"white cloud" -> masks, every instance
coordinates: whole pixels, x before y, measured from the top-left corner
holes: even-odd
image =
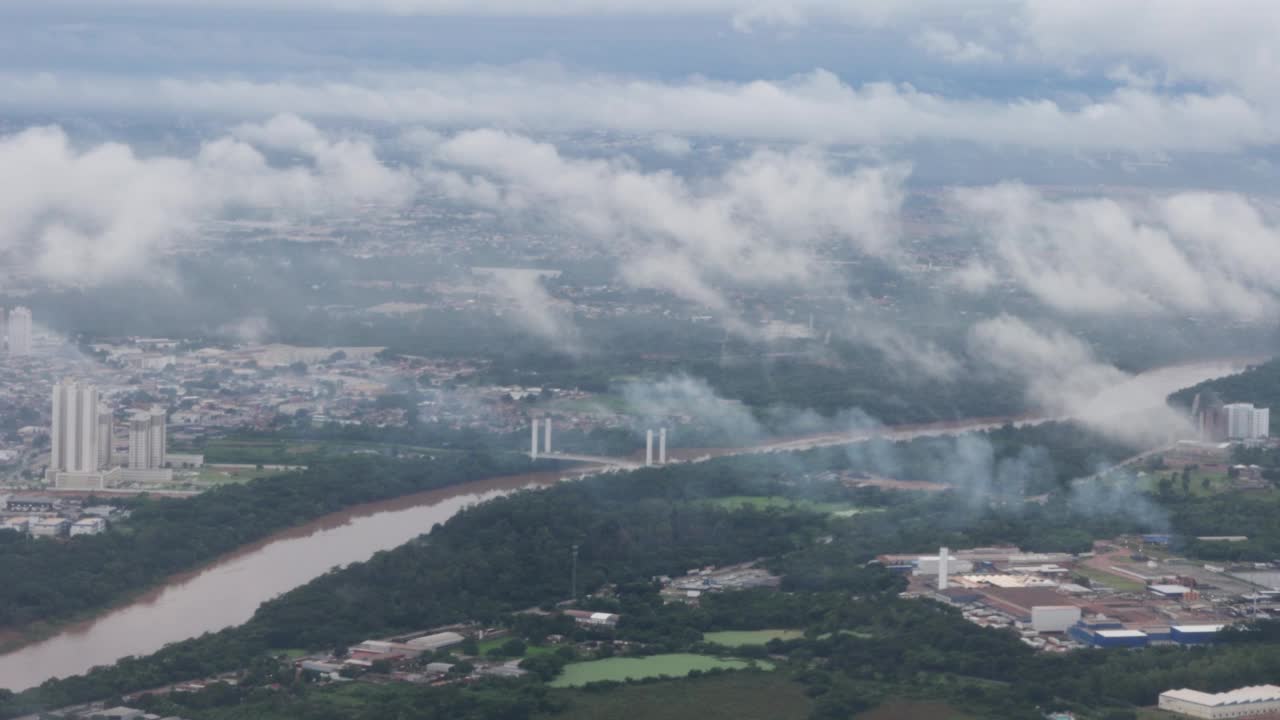
[[[692,183],[667,171],[643,172],[627,159],[581,159],[563,156],[555,146],[501,131],[485,130],[459,133],[435,147],[426,177],[433,186],[455,199],[552,224],[590,238],[623,256],[622,275],[634,284],[660,288],[717,311],[731,324],[729,305],[716,288],[726,283],[785,288],[829,281],[815,254],[820,244],[838,240],[860,253],[887,256],[896,252],[897,222],[905,170],[898,168],[864,168],[845,173],[832,166],[824,155],[810,149],[780,152],[761,150],[732,165],[722,176]]]
[[[1280,228],[1244,197],[1223,193],[1185,193],[1129,200],[1103,198],[1053,199],[1018,183],[955,191],[953,206],[987,246],[987,265],[968,266],[958,274],[957,281],[973,290],[985,290],[996,277],[1006,278],[1054,308],[1079,313],[1212,313],[1253,320],[1275,311],[1280,290]]]
[[[1188,430],[1186,419],[1166,406],[1165,398],[1170,389],[1157,382],[1147,383],[1136,380],[1133,376],[1097,359],[1089,345],[1060,330],[1042,331],[1015,317],[1004,315],[975,324],[969,334],[969,353],[974,360],[991,366],[1024,384],[1028,399],[1050,416],[1069,417],[1107,432],[1118,438],[1140,444],[1166,443],[1171,436]]]
[[[971,63],[997,62],[1002,60],[1002,54],[985,46],[970,40],[961,40],[949,32],[931,28],[920,32],[914,37],[915,44],[926,53],[952,63],[964,64]]]
[[[1267,110],[1229,92],[1166,94],[1126,87],[1085,100],[956,98],[918,90],[910,85],[876,82],[853,87],[828,71],[817,70],[780,80],[722,82],[699,78],[667,82],[569,71],[556,65],[539,64],[504,67],[476,67],[449,71],[382,73],[325,81],[166,78],[0,73],[0,106],[48,111],[84,109],[148,112],[211,113],[238,117],[293,113],[315,119],[360,119],[438,127],[500,127],[520,131],[607,130],[654,135],[711,136],[770,141],[881,145],[922,141],[969,142],[992,146],[1145,153],[1174,150],[1233,151],[1277,142],[1276,122]]]
[[[413,182],[406,174],[378,164],[369,145],[351,141],[326,142],[309,126],[295,124],[294,130],[310,128],[313,163],[274,168],[254,145],[229,137],[206,142],[193,157],[143,156],[123,144],[108,143],[86,148],[76,148],[63,131],[55,127],[34,128],[0,138],[0,228],[0,251],[53,280],[89,284],[111,277],[141,273],[154,268],[155,261],[173,245],[199,231],[201,223],[235,208],[272,212],[320,212],[367,202],[401,202],[412,192]]]
[[[665,133],[660,133],[654,137],[652,141],[654,149],[659,153],[673,157],[683,157],[692,152],[692,145],[690,141],[685,138]]]

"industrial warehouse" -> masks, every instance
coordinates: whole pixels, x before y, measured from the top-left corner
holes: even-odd
[[[1213,694],[1187,689],[1168,690],[1159,696],[1159,709],[1192,717],[1213,719],[1267,716],[1272,717],[1280,712],[1280,687],[1273,685],[1264,685],[1241,688],[1226,692]]]
[[[1076,555],[1065,553],[1029,553],[1012,546],[951,550],[942,547],[937,555],[882,555],[876,561],[895,571],[910,575],[906,595],[931,598],[960,608],[965,618],[983,627],[1008,628],[1018,633],[1025,644],[1046,652],[1060,652],[1084,647],[1134,648],[1163,643],[1190,645],[1209,643],[1229,624],[1245,619],[1280,616],[1278,573],[1265,562],[1230,567],[1199,564],[1156,550],[1169,542],[1166,536],[1125,537],[1096,545],[1093,552]]]

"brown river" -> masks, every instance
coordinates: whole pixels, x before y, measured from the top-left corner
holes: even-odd
[[[495,478],[352,508],[282,532],[238,550],[198,570],[176,577],[124,606],[68,628],[47,639],[0,657],[0,688],[19,690],[37,685],[50,678],[75,675],[130,655],[146,655],[168,644],[246,622],[261,603],[309,581],[334,567],[366,560],[376,552],[396,547],[444,522],[465,507],[523,489],[544,487],[584,474],[579,470]],[[753,447],[707,451],[682,451],[672,456],[691,460],[717,455],[786,450],[859,441],[875,436],[903,439],[923,435],[955,434],[997,426],[1010,419],[986,418],[966,421],[845,433],[831,433],[771,442]],[[1108,392],[1108,398],[1122,397],[1129,407],[1160,401],[1176,389],[1243,369],[1244,361],[1217,361],[1164,368],[1145,373]]]

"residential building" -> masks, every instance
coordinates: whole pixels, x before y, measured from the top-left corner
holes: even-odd
[[[7,331],[8,339],[8,350],[11,355],[29,355],[32,350],[32,316],[30,311],[27,307],[17,306],[9,314]]]
[[[100,470],[98,446],[99,434],[99,406],[97,389],[93,386],[69,381],[65,381],[54,385],[52,397],[53,411],[51,460],[49,468],[50,472],[78,473],[92,473]]]
[[[1227,435],[1230,440],[1248,440],[1269,437],[1269,408],[1256,408],[1250,403],[1233,403],[1223,406],[1227,416]]]

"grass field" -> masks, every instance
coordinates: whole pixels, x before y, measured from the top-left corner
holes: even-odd
[[[240,483],[259,478],[282,474],[287,471],[276,469],[236,468],[221,469],[205,466],[195,471],[197,482],[213,484]]]
[[[403,454],[438,454],[460,452],[455,450],[401,444],[353,441],[332,441],[320,443],[307,441],[263,440],[229,438],[212,439],[204,448],[195,451],[204,453],[206,463],[267,464],[280,464],[284,465],[305,464],[310,458],[339,456],[357,453],[382,454],[398,453]]]
[[[786,509],[795,509],[818,513],[823,513],[835,515],[850,515],[862,511],[857,507],[851,504],[841,503],[821,502],[777,496],[728,496],[706,500],[706,502],[731,510],[750,508],[763,511],[771,508]]]
[[[504,644],[512,639],[511,637],[500,637],[498,638],[492,638],[480,641],[477,644],[480,656],[486,656],[490,650],[500,647]],[[526,644],[526,649],[523,657],[530,657],[554,652],[556,648],[548,646],[535,646],[530,644]]]
[[[572,690],[556,691],[558,697],[569,701],[568,708],[555,715],[539,716],[538,720],[669,720],[804,720],[809,714],[812,704],[800,685],[791,681],[781,673],[731,673],[712,677],[627,686],[600,693]]]
[[[781,629],[771,630],[739,631],[722,631],[705,633],[702,637],[704,641],[710,642],[729,647],[738,647],[746,645],[762,645],[774,639],[791,639],[803,637],[803,632],[799,630]]]
[[[551,686],[560,688],[581,686],[592,682],[605,681],[621,681],[663,676],[682,677],[695,670],[726,669],[744,669],[750,666],[748,662],[737,660],[727,660],[708,656],[684,653],[648,656],[643,658],[611,658],[567,665],[561,675],[551,682]]]
[[[1081,564],[1074,567],[1074,572],[1087,577],[1091,580],[1106,585],[1120,592],[1139,592],[1145,590],[1145,585],[1140,581],[1093,568]]]
[[[884,703],[879,707],[855,716],[855,720],[975,720],[975,718],[941,702],[898,700]]]

